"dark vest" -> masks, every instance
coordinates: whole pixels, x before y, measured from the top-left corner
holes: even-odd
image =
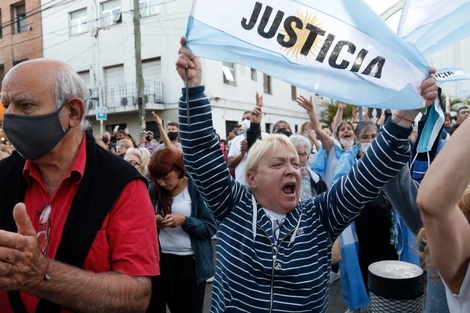
[[[55,260],[80,268],[82,267],[96,234],[100,229],[105,218],[126,185],[134,179],[141,179],[145,182],[147,181],[127,162],[96,145],[92,135],[86,133],[86,162],[85,171],[67,217]],[[16,204],[24,201],[27,185],[27,181],[22,173],[26,161],[16,152],[0,162],[0,189],[2,193],[0,200],[0,229],[16,232],[17,228],[12,216],[13,209]],[[16,313],[26,312],[18,291],[13,291],[8,293],[11,305]],[[41,299],[36,312],[59,312],[62,308],[46,300]]]

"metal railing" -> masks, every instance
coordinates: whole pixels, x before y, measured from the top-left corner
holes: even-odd
[[[103,86],[100,91],[98,87],[90,88],[90,100],[88,104],[88,110],[94,110],[99,106],[103,106],[109,108],[115,108],[129,106],[138,106],[138,93],[136,83],[127,83],[125,84]],[[144,84],[144,89],[143,104],[164,103],[163,83],[150,81]],[[101,98],[103,102],[102,104],[98,103],[100,99],[99,94],[101,90]]]

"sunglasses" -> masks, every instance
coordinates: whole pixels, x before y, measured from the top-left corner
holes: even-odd
[[[37,232],[37,237],[41,250],[42,254],[46,256],[48,247],[51,227],[51,224],[49,219],[51,211],[51,205],[47,202],[42,209],[36,211],[38,219],[38,224],[41,226],[41,230]]]

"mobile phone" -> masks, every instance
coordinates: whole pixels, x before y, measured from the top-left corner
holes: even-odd
[[[116,125],[114,128],[114,132],[117,132],[119,129],[119,125]]]

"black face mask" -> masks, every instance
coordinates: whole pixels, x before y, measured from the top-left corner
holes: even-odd
[[[178,132],[168,132],[167,134],[170,140],[171,141],[172,141],[176,140],[178,136]]]
[[[3,120],[3,129],[8,139],[23,158],[30,160],[35,160],[40,158],[52,151],[67,133],[71,128],[64,130],[60,121],[59,114],[63,107],[68,102],[64,102],[58,110],[52,113],[42,115],[30,116],[6,113]]]
[[[279,134],[283,134],[287,136],[288,137],[290,137],[292,135],[290,131],[284,128],[281,128],[279,129],[274,133]]]
[[[102,139],[103,143],[107,144],[109,141],[110,140],[106,137],[103,137]]]
[[[145,137],[147,141],[150,141],[154,138],[151,136],[147,136]]]

